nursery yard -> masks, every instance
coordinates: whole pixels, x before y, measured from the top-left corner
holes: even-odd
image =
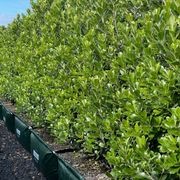
[[[88,0],[31,0],[32,7],[23,15],[18,15],[14,21],[6,27],[0,27],[0,96],[16,105],[17,112],[25,115],[38,127],[44,127],[55,138],[58,143],[68,143],[82,152],[103,162],[109,167],[108,175],[113,179],[140,179],[167,180],[180,178],[180,1],[176,0]]]

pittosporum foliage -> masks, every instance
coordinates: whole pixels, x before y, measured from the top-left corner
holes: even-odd
[[[6,28],[0,28],[0,91],[1,95],[15,102],[19,111],[26,113],[39,125],[47,126],[59,141],[70,141],[83,148],[85,152],[94,154],[98,157],[105,158],[112,169],[111,174],[113,179],[178,179],[180,175],[180,67],[180,15],[180,2],[175,0],[156,1],[136,0],[115,0],[111,1],[101,0],[40,0],[32,2],[32,8],[24,15],[19,16]]]

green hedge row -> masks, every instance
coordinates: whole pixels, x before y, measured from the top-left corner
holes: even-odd
[[[114,179],[130,178],[141,179],[171,179],[180,177],[180,2],[175,0],[156,1],[136,0],[39,0],[32,3],[32,8],[24,15],[18,16],[7,28],[1,27],[0,32],[0,94],[16,103],[19,111],[26,113],[39,125],[47,126],[59,141],[70,141],[83,148],[85,152],[95,154],[100,158],[104,157],[112,169],[111,174]]]

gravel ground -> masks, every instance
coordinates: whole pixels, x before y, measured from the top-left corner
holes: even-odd
[[[28,152],[26,152],[16,139],[15,135],[12,134],[7,130],[2,121],[0,121],[0,180],[46,180],[43,176],[37,169],[32,161],[31,156]]]

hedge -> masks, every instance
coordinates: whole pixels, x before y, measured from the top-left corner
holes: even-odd
[[[68,141],[81,148],[87,153],[95,154],[97,158],[104,158],[111,168],[111,175],[113,179],[131,178],[138,179],[175,179],[180,177],[180,64],[180,2],[175,0],[154,0],[150,1],[142,0],[59,0],[38,0],[31,2],[32,6],[26,14],[18,15],[16,19],[6,27],[0,27],[0,95],[16,103],[19,112],[24,113],[31,117],[37,125],[47,127],[59,142]]]

